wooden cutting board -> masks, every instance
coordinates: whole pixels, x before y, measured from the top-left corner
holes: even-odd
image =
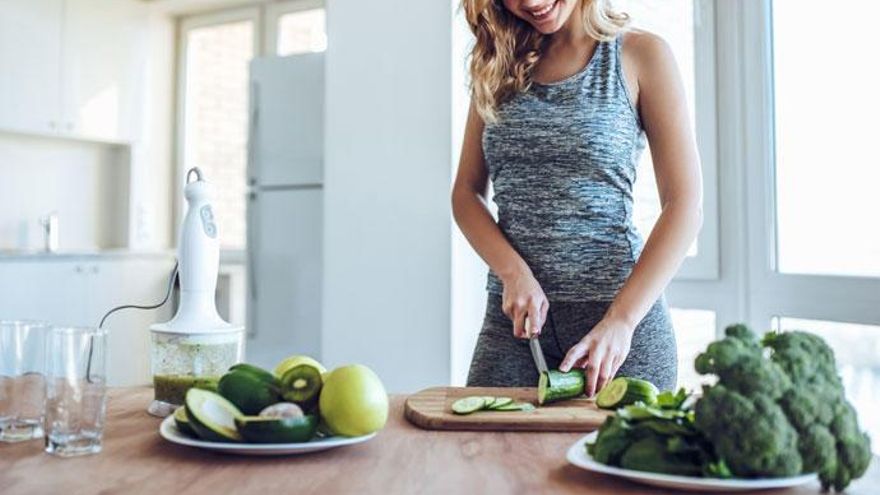
[[[529,402],[537,406],[537,388],[447,387],[434,387],[417,392],[407,398],[404,409],[405,417],[412,423],[422,428],[436,430],[526,431],[559,431],[588,432],[598,429],[610,412],[599,409],[591,399],[582,398],[559,402],[539,407],[532,411],[479,411],[465,416],[452,413],[451,404],[458,398],[469,396],[484,396],[511,397],[518,401]]]

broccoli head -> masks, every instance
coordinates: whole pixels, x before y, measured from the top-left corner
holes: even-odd
[[[863,475],[871,461],[870,440],[858,427],[856,412],[846,399],[832,349],[819,336],[801,331],[767,334],[760,341],[746,325],[732,325],[725,330],[726,337],[709,345],[706,351],[698,356],[695,364],[698,373],[718,375],[717,385],[704,388],[704,394],[695,407],[695,424],[712,442],[722,459],[737,476],[783,476],[805,472],[817,472],[824,489],[842,491],[851,481]]]
[[[697,356],[695,363],[696,372],[703,374],[716,374],[723,385],[748,397],[755,395],[764,395],[774,399],[781,397],[791,386],[789,378],[780,366],[764,357],[763,350],[754,334],[745,325],[734,325],[725,329],[726,337],[710,344],[705,352]]]
[[[746,477],[779,477],[799,474],[802,469],[802,461],[797,448],[797,433],[786,417],[781,407],[768,396],[761,394],[747,396],[722,384],[705,387],[703,397],[695,404],[695,426],[707,436],[714,446],[718,455],[724,460],[735,475]]]

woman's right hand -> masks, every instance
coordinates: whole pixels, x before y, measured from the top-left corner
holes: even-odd
[[[521,272],[503,281],[502,310],[513,322],[513,333],[516,338],[526,339],[534,335],[539,335],[544,324],[549,307],[549,303],[540,285],[531,272]]]

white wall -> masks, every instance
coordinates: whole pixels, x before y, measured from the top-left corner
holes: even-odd
[[[127,223],[128,163],[126,150],[121,147],[59,139],[0,133],[0,249],[42,249],[44,240],[38,218],[56,210],[59,216],[59,242],[61,250],[75,250],[122,247],[126,243]]]
[[[327,61],[325,196],[325,279],[323,317],[323,358],[330,367],[355,361],[374,368],[390,391],[412,391],[425,386],[449,383],[450,371],[451,214],[449,204],[451,173],[451,11],[448,2],[396,0],[383,2],[329,1],[327,7],[328,48]]]

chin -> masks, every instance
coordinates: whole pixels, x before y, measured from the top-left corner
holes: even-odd
[[[521,13],[520,17],[527,21],[536,30],[542,34],[547,35],[555,33],[561,28],[564,23],[563,14],[570,6],[566,4],[573,0],[554,0],[548,3],[538,12],[525,11]]]

